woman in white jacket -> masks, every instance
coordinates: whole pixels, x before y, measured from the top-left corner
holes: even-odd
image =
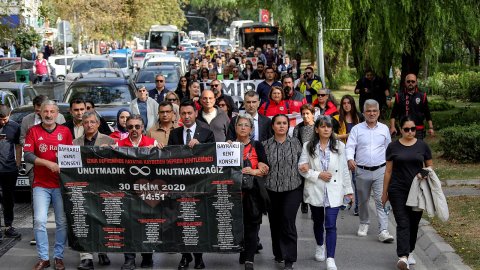
[[[314,123],[315,132],[312,140],[304,144],[302,153],[299,162],[299,170],[301,175],[305,177],[304,196],[304,201],[310,205],[314,227],[314,233],[317,244],[315,255],[315,260],[320,261],[324,261],[327,257],[327,270],[333,270],[337,269],[334,259],[336,243],[336,221],[340,207],[344,204],[344,199],[352,200],[352,192],[351,179],[347,163],[344,143],[336,139],[332,130],[332,119],[328,116],[322,116]],[[326,233],[324,242],[324,230]],[[326,256],[325,253],[325,244],[326,246]]]

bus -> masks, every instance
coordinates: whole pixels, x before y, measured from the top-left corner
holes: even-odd
[[[203,32],[199,31],[189,31],[189,37],[192,41],[193,40],[200,42],[205,42],[205,34]]]
[[[173,51],[179,46],[180,42],[180,36],[178,28],[174,25],[151,25],[149,32],[145,36],[145,49],[162,49],[163,47],[167,47],[167,51]]]
[[[253,23],[253,21],[251,20],[236,20],[238,21],[233,21],[230,26],[230,41],[234,46],[238,46],[239,42],[238,33],[238,28],[242,26],[243,24],[248,23]]]
[[[238,28],[239,42],[239,48],[247,48],[253,46],[254,48],[261,47],[265,44],[270,44],[273,48],[275,43],[279,45],[277,46],[281,46],[279,38],[279,28],[268,23],[246,23]]]

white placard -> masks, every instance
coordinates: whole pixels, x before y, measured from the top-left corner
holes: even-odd
[[[234,166],[241,166],[242,157],[241,152],[241,145],[239,142],[235,142],[231,144],[227,143],[216,143],[217,166],[223,167]]]
[[[83,167],[82,161],[81,157],[80,146],[66,145],[59,145],[58,148],[58,163],[60,168],[79,168]]]

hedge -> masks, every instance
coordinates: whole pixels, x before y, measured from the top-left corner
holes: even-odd
[[[480,112],[480,108],[464,107],[466,108],[459,108],[454,110],[440,111],[432,111],[432,118],[435,129],[439,130],[447,128],[454,126],[468,126],[476,123],[480,124],[480,117],[479,119]]]
[[[480,162],[480,124],[475,124],[468,126],[457,126],[446,128],[441,131],[442,138],[440,142],[443,152],[443,156],[444,158],[453,162],[464,163]]]
[[[447,74],[440,72],[435,73],[435,74],[427,79],[423,84],[427,88],[429,89],[429,93],[432,94],[441,95],[445,99],[457,99],[468,100],[472,102],[476,102],[480,101],[480,72],[468,71],[457,74]]]

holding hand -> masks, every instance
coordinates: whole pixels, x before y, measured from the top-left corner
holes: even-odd
[[[322,172],[321,172],[318,177],[320,179],[326,182],[329,182],[331,180],[332,176],[332,174],[330,172],[326,171]]]

